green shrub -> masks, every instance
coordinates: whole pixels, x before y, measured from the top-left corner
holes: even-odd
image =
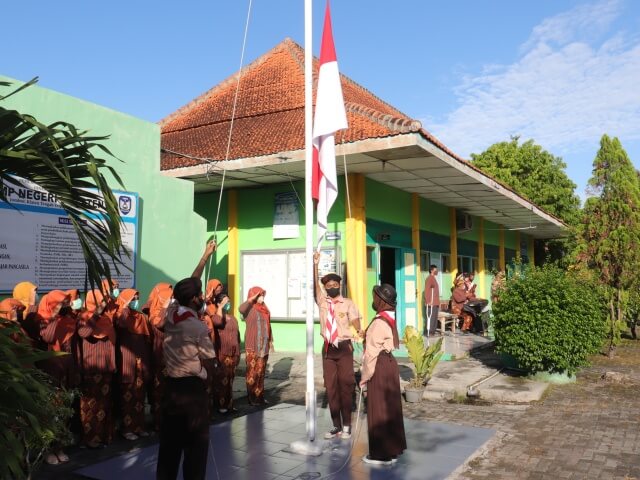
[[[69,443],[71,436],[67,426],[73,412],[70,406],[72,401],[72,393],[52,386],[51,378],[33,366],[36,361],[51,357],[53,353],[34,350],[28,343],[15,343],[10,336],[20,334],[15,325],[0,320],[0,355],[2,359],[0,363],[0,443],[3,447],[3,452],[0,456],[0,478],[11,478],[16,479],[29,478],[42,460],[45,452],[55,444],[59,446]]]
[[[606,302],[601,290],[594,282],[576,272],[568,273],[552,265],[528,269],[526,274],[510,278],[493,308],[496,343],[498,352],[514,356],[520,367],[531,372],[566,372],[572,375],[579,367],[587,364],[588,356],[598,351],[601,347],[605,336],[607,315]]]
[[[441,338],[435,343],[429,347],[425,348],[423,337],[413,326],[407,326],[404,331],[403,340],[406,346],[410,359],[414,366],[415,374],[410,383],[413,388],[422,388],[431,376],[442,355],[441,347],[443,339]]]

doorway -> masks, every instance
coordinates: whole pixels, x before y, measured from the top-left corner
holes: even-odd
[[[389,284],[396,288],[396,249],[388,247],[380,247],[380,267],[379,278],[380,284],[385,283]]]

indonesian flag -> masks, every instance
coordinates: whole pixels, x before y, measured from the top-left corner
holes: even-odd
[[[320,60],[313,130],[313,159],[312,196],[317,202],[317,221],[318,243],[321,241],[327,229],[327,218],[329,210],[337,198],[338,192],[335,155],[335,132],[348,127],[341,86],[336,54],[333,40],[329,4],[327,0],[321,47]]]

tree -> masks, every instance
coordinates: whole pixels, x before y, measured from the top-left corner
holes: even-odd
[[[607,287],[609,312],[609,354],[612,355],[623,325],[623,311],[626,292],[632,285],[640,267],[640,182],[636,171],[618,138],[610,138],[605,134],[601,139],[600,148],[593,163],[593,174],[589,182],[593,195],[586,201],[581,222],[577,230],[576,259],[579,265],[596,271],[601,283]]]
[[[4,96],[0,95],[0,183],[0,200],[10,204],[9,188],[22,187],[21,178],[32,182],[53,194],[68,215],[79,240],[87,266],[87,276],[92,288],[100,286],[102,278],[112,278],[111,265],[123,265],[119,258],[122,253],[120,231],[121,221],[116,200],[102,172],[109,171],[115,180],[124,188],[120,179],[114,169],[106,164],[106,160],[94,155],[94,149],[113,157],[105,146],[100,143],[109,137],[103,136],[89,136],[86,131],[80,131],[72,124],[62,121],[46,125],[31,116],[1,106],[3,100],[34,84],[38,79],[34,79]],[[97,219],[88,212],[97,213],[104,221]],[[0,82],[0,86],[8,86],[8,82]]]
[[[570,180],[565,171],[566,165],[561,159],[544,150],[531,139],[519,145],[519,137],[514,137],[508,142],[496,143],[480,154],[471,154],[473,164],[491,176],[504,183],[521,195],[546,211],[552,214],[569,224],[574,224],[577,219],[581,201],[575,193],[576,185]]]

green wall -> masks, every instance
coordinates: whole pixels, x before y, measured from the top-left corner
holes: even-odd
[[[204,249],[205,241],[205,221],[193,211],[193,184],[188,181],[166,177],[160,173],[160,129],[158,125],[79,99],[33,85],[2,102],[3,106],[33,115],[40,121],[48,124],[60,120],[72,123],[80,130],[88,130],[91,135],[110,135],[104,143],[120,161],[110,158],[109,163],[122,178],[126,190],[138,193],[140,197],[138,242],[138,251],[136,259],[136,287],[145,299],[155,283],[162,281],[174,282],[191,274]],[[15,87],[23,82],[0,76],[0,80],[12,82]],[[116,183],[111,182],[112,189],[121,189]]]
[[[275,208],[275,194],[296,191],[300,200],[304,201],[304,182],[298,182],[267,185],[256,188],[247,188],[239,190],[237,196],[238,235],[239,251],[293,249],[305,249],[305,211],[303,206],[299,204],[300,237],[293,239],[273,239],[273,224]],[[207,219],[207,235],[216,234],[219,246],[218,252],[212,263],[211,272],[206,271],[206,278],[217,278],[226,283],[228,270],[228,195],[223,193],[217,232],[215,229],[215,219],[219,196],[218,192],[212,193],[200,193],[195,195],[195,210]],[[284,321],[272,320],[272,327],[274,342],[274,348],[279,351],[304,351],[306,347],[306,326],[304,321]],[[323,248],[334,247],[339,249],[341,262],[346,262],[345,223],[346,201],[344,178],[339,176],[338,197],[329,213],[328,222],[328,231],[340,231],[341,240],[323,241]],[[239,320],[241,336],[244,335],[245,325],[237,309],[241,301],[245,299],[247,292],[242,291],[242,278],[240,278],[240,294],[242,298],[233,307],[234,313]],[[316,334],[314,347],[316,352],[321,352],[323,344],[319,324],[315,323]],[[239,275],[243,274],[239,264]]]

